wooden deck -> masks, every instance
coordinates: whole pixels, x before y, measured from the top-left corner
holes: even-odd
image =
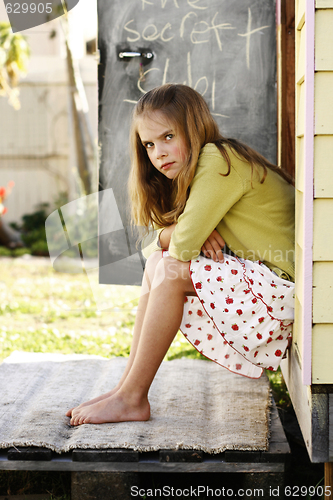
[[[78,449],[59,455],[46,448],[12,448],[0,451],[0,470],[63,471],[70,471],[72,475],[72,500],[129,500],[134,496],[129,494],[132,486],[139,483],[139,474],[144,473],[218,473],[223,485],[223,478],[234,476],[234,484],[246,486],[247,490],[261,488],[265,494],[264,498],[269,495],[269,490],[275,487],[275,492],[280,491],[282,496],[285,469],[290,457],[290,450],[275,404],[271,410],[271,415],[269,449],[265,451],[245,451],[229,450],[219,454],[209,454],[196,450],[161,450],[154,452],[140,452],[124,449],[88,450]],[[276,493],[273,498],[284,498]]]
[[[0,451],[0,470],[90,471],[119,472],[214,472],[284,472],[286,460],[290,454],[290,449],[281,424],[275,405],[271,411],[269,451],[245,451],[229,450],[219,454],[209,454],[196,450],[161,450],[154,452],[139,452],[131,450],[121,449],[91,450],[76,449],[64,454],[57,454],[46,448],[12,448]]]
[[[192,474],[196,478],[198,473],[218,473],[221,484],[226,484],[224,480],[234,477],[233,487],[241,487],[255,491],[253,498],[257,497],[259,488],[264,494],[264,498],[268,497],[273,488],[275,493],[274,498],[283,500],[284,473],[290,457],[290,450],[275,404],[271,410],[269,449],[265,451],[247,451],[229,450],[222,453],[212,455],[196,450],[163,450],[141,453],[136,451],[123,449],[91,450],[76,449],[60,455],[45,448],[12,448],[0,451],[0,470],[63,471],[69,471],[73,474],[71,500],[129,500],[134,496],[130,494],[132,486],[140,484],[140,473],[163,473]],[[248,494],[245,498],[252,498]]]

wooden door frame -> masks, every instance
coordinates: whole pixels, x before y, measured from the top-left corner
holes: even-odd
[[[286,171],[294,178],[295,176],[295,2],[288,0],[277,0],[277,95],[278,103],[277,107],[278,111],[277,122],[278,138],[277,153],[277,164]]]

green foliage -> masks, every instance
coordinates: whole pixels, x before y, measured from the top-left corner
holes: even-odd
[[[18,97],[18,91],[16,88],[20,76],[26,73],[27,62],[30,56],[30,49],[25,37],[18,33],[14,34],[11,29],[10,23],[6,22],[0,22],[0,95],[4,95],[8,97],[10,104],[16,109],[20,109],[20,103]]]
[[[41,226],[29,231],[24,231],[22,234],[22,239],[26,246],[31,247],[35,242],[42,241],[46,241],[45,227]]]
[[[37,206],[37,211],[30,214],[27,214],[22,217],[23,224],[22,224],[21,228],[26,231],[32,231],[39,227],[43,227],[46,219],[48,215],[49,205],[48,203],[43,203]]]
[[[288,410],[292,405],[289,393],[282,375],[280,367],[276,372],[271,372],[273,371],[266,370],[267,375],[269,379],[272,392],[275,401],[278,408],[285,410]]]
[[[20,257],[24,255],[31,254],[31,250],[27,248],[16,248],[11,251],[12,256],[15,257]]]
[[[31,253],[32,255],[41,256],[48,256],[48,246],[46,240],[39,238],[36,242],[32,243],[31,248]]]
[[[27,248],[20,248],[10,249],[6,247],[0,246],[0,257],[19,257],[27,254],[31,254],[31,250]]]
[[[73,205],[77,211],[70,215],[71,233],[71,239],[77,241],[84,243],[84,251],[85,257],[92,258],[98,258],[98,245],[97,238],[91,236],[96,234],[96,229],[98,226],[98,209],[95,197],[84,197],[75,201]],[[37,206],[35,212],[23,216],[21,224],[16,223],[12,223],[11,227],[21,233],[21,239],[32,255],[41,256],[48,256],[49,254],[45,226],[45,222],[51,211],[49,203],[44,203]],[[63,236],[68,232],[60,209],[59,213],[61,222],[61,226],[56,224],[48,226],[48,236],[52,241],[52,249],[55,254],[59,248],[59,254],[63,249]],[[67,192],[62,192],[54,202],[55,209],[59,209],[68,203]],[[66,257],[77,257],[77,251],[73,248],[66,251]],[[7,255],[16,255],[12,253]]]
[[[45,228],[45,221],[49,212],[49,203],[43,203],[37,206],[37,210],[31,214],[27,214],[22,217],[22,224],[12,224],[12,227],[16,230],[20,231],[22,240],[28,250],[23,253],[31,253],[32,255],[43,256],[47,256],[49,255],[48,251]],[[17,254],[11,253],[14,257]],[[18,256],[22,254],[18,251]],[[19,249],[23,251],[25,249]]]
[[[12,255],[12,251],[9,249],[5,247],[1,246],[0,247],[0,255],[1,257],[6,256],[4,257],[10,256]]]
[[[30,50],[27,42],[25,37],[18,33],[13,34],[10,23],[6,22],[0,22],[0,52],[1,56],[0,62],[1,66],[6,66],[15,65],[12,71],[15,71],[15,67],[22,72],[26,72],[26,67],[27,61],[30,55]]]

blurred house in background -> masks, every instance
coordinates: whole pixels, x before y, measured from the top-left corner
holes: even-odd
[[[60,194],[66,192],[70,200],[80,196],[75,163],[75,152],[66,56],[65,38],[60,17],[48,23],[21,32],[27,39],[31,49],[31,56],[28,66],[28,74],[19,82],[21,110],[14,110],[5,97],[0,97],[1,132],[0,137],[0,185],[5,185],[12,179],[15,183],[15,188],[6,202],[8,211],[4,217],[5,222],[20,222],[22,215],[35,211],[38,204],[46,202],[50,204],[50,210]],[[72,55],[77,59],[89,108],[89,120],[95,142],[97,145],[97,68],[98,64],[97,45],[97,0],[80,0],[79,4],[69,12],[69,26]],[[3,3],[0,2],[0,21],[9,21]],[[95,178],[93,191],[95,191],[97,175],[94,171]]]

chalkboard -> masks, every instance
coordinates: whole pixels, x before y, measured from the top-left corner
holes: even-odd
[[[131,114],[135,103],[143,93],[163,83],[174,82],[190,85],[204,96],[224,136],[237,138],[256,149],[272,162],[276,164],[276,89],[275,0],[98,0],[99,45],[100,55],[99,78],[99,140],[101,149],[99,182],[101,190],[112,189],[124,228],[120,233],[117,225],[113,234],[104,230],[105,223],[110,228],[110,211],[106,200],[100,207],[100,270],[100,283],[140,284],[143,261],[135,246],[135,237],[127,230],[128,218],[127,180],[130,166],[128,147],[128,139]],[[143,72],[144,81],[140,80]]]

